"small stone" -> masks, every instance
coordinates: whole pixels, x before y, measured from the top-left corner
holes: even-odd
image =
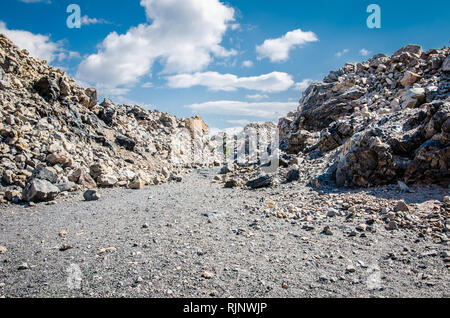
[[[329,236],[333,235],[333,231],[332,233],[330,226],[325,226],[322,232],[323,233],[326,235],[330,235]]]
[[[127,186],[131,189],[137,190],[141,190],[144,189],[145,185],[145,183],[142,179],[138,178],[130,182],[129,186]]]
[[[360,225],[356,226],[356,230],[362,232],[366,231],[367,229],[367,225],[362,223],[363,224],[358,224]]]
[[[66,245],[61,246],[60,251],[66,251],[73,248],[73,246],[65,244]]]
[[[352,265],[350,265],[346,267],[346,271],[345,271],[347,274],[356,272],[356,268]]]
[[[391,231],[396,230],[398,229],[398,225],[397,224],[395,221],[390,221],[386,227],[387,230]]]
[[[331,218],[336,216],[337,215],[337,211],[334,209],[330,209],[327,213],[327,217],[330,217]]]
[[[108,248],[104,248],[100,249],[99,254],[104,254],[110,252],[114,252],[118,250],[114,247],[110,247]]]
[[[228,164],[224,166],[223,166],[220,171],[219,174],[226,174],[230,173],[234,171],[234,168],[232,164]]]
[[[0,254],[5,254],[7,250],[7,248],[3,246],[0,246]]]
[[[100,199],[100,197],[97,192],[96,190],[87,190],[83,195],[84,199],[87,201],[95,201]]]
[[[396,212],[400,212],[400,211],[404,212],[408,212],[409,210],[409,209],[405,202],[403,201],[398,201],[395,207],[394,206],[394,211]]]
[[[204,272],[202,275],[203,278],[208,279],[212,279],[214,276],[214,274],[210,272]]]
[[[26,270],[30,269],[29,265],[25,262],[21,264],[18,268],[18,270]]]

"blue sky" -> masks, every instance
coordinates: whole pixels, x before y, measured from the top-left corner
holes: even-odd
[[[3,0],[0,16],[0,32],[5,33],[22,47],[30,50],[33,54],[50,60],[50,64],[62,68],[84,85],[97,87],[102,95],[119,102],[140,104],[149,109],[155,108],[182,117],[201,115],[212,128],[219,129],[241,126],[250,121],[276,121],[277,117],[295,109],[302,90],[312,81],[320,81],[331,70],[337,69],[350,61],[362,61],[377,53],[391,54],[399,48],[410,43],[420,44],[425,49],[442,47],[450,43],[450,1],[425,2],[421,1],[341,0],[292,1],[280,0],[275,1],[163,0],[122,1],[114,0]],[[69,29],[66,24],[68,4],[79,4],[83,23],[80,29]],[[381,9],[381,29],[369,29],[365,23],[369,15],[366,10],[370,3],[378,4]]]

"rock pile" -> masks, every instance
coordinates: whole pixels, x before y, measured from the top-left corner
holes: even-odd
[[[97,91],[93,88],[82,88],[71,78],[62,71],[47,65],[45,61],[30,57],[26,50],[20,50],[4,36],[0,34],[0,202],[43,201],[53,200],[63,192],[101,187],[127,186],[134,189],[141,189],[145,185],[157,184],[173,180],[179,181],[183,170],[182,164],[173,162],[182,155],[173,151],[172,138],[179,130],[185,130],[203,139],[207,138],[208,127],[201,118],[179,119],[166,113],[145,110],[138,106],[118,105],[107,99],[98,105]]]
[[[358,63],[348,63],[340,69],[332,72],[320,83],[314,83],[303,93],[298,110],[279,120],[280,142],[282,150],[308,160],[316,160],[321,157],[326,161],[330,161],[326,173],[339,186],[367,187],[395,183],[400,180],[408,184],[415,183],[436,183],[448,187],[450,180],[450,55],[450,48],[433,49],[423,52],[421,46],[409,45],[402,48],[389,57],[383,54],[376,55],[366,62]]]

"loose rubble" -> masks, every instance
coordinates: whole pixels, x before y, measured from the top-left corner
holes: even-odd
[[[208,145],[208,127],[201,118],[179,119],[166,113],[145,110],[138,106],[118,105],[108,99],[99,104],[97,91],[93,88],[82,88],[61,70],[51,67],[44,61],[31,57],[26,50],[20,50],[4,36],[0,35],[0,174],[2,183],[0,189],[0,203],[10,203],[51,201],[65,193],[80,190],[95,189],[99,187],[128,187],[132,189],[141,189],[146,185],[154,185],[166,182],[179,182],[182,175],[191,167],[188,155],[176,151],[173,147],[173,139],[186,130],[189,138],[195,135]]]

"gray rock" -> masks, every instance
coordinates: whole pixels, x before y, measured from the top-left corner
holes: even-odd
[[[68,182],[63,182],[56,184],[56,187],[62,192],[69,192],[75,189],[76,188],[76,184],[70,181],[66,181]]]
[[[446,72],[450,72],[450,56],[449,54],[443,63],[442,68],[442,70]]]
[[[87,190],[83,195],[84,199],[87,201],[95,201],[100,199],[100,197],[97,192],[96,190]]]
[[[22,195],[22,199],[27,202],[38,202],[51,201],[55,199],[58,195],[60,191],[56,186],[45,180],[37,179],[32,179],[27,185],[23,191]]]
[[[43,98],[50,102],[54,102],[55,101],[59,98],[60,94],[60,90],[57,79],[47,76],[45,76],[35,83],[34,88]]]
[[[226,174],[230,173],[234,171],[234,167],[232,163],[231,165],[230,163],[222,167],[219,173],[222,174]]]
[[[53,184],[55,184],[56,183],[58,179],[58,175],[55,169],[51,167],[42,166],[40,167],[39,167],[33,171],[33,177],[39,179],[48,181]]]
[[[264,176],[262,176],[252,180],[247,183],[247,186],[253,189],[257,189],[271,186],[273,181],[273,177],[268,175]]]

